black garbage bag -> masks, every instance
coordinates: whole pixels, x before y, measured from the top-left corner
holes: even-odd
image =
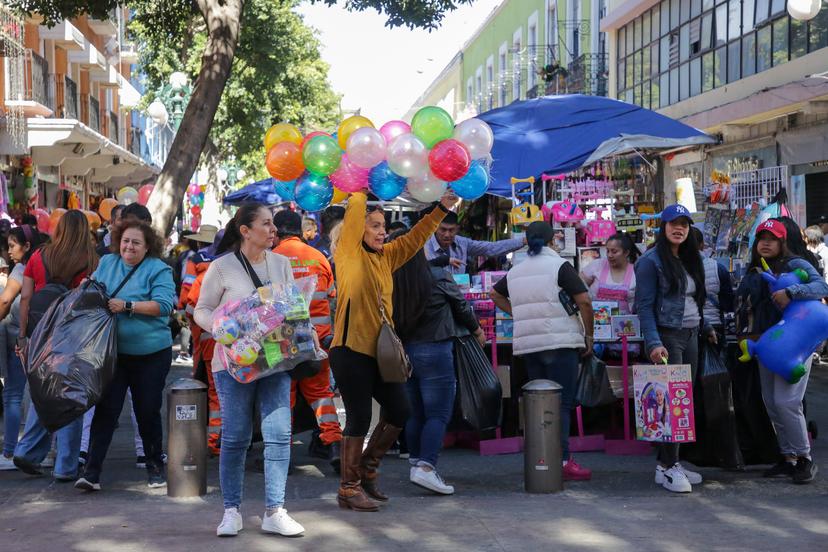
[[[694,390],[697,442],[682,447],[682,457],[699,466],[714,466],[730,469],[740,469],[744,467],[744,461],[739,444],[734,404],[732,395],[731,378],[721,351],[718,347],[705,343],[702,347],[702,352]]]
[[[580,371],[576,387],[576,403],[586,407],[596,407],[614,403],[616,399],[611,386],[605,363],[593,355],[588,359],[581,362]]]
[[[114,375],[117,363],[117,318],[109,312],[107,290],[101,283],[90,280],[55,301],[43,316],[30,340],[26,370],[32,400],[40,421],[47,430],[53,432],[73,421],[99,402]]]
[[[493,369],[490,360],[472,335],[455,339],[454,354],[458,382],[457,391],[462,417],[474,430],[483,431],[494,429],[501,424],[502,392],[500,382]]]

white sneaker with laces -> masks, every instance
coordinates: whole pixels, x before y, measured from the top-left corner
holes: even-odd
[[[4,456],[5,455],[0,454],[0,471],[8,471],[17,470],[17,468],[13,462],[13,458],[9,458]]]
[[[703,480],[702,475],[687,469],[679,463],[674,466],[676,466],[683,471],[689,482],[693,485],[701,484]],[[655,479],[655,483],[661,485],[664,481],[664,474],[667,470],[659,464],[656,466]]]
[[[678,462],[668,469],[664,471],[662,486],[669,491],[679,493],[688,493],[692,492],[692,486]]]
[[[216,531],[217,536],[222,537],[237,536],[243,527],[243,520],[238,509],[236,508],[229,508],[224,511],[223,518]]]
[[[305,530],[303,526],[290,517],[284,508],[280,507],[273,514],[269,515],[265,513],[262,523],[262,530],[266,532],[273,533],[288,537],[292,537],[301,536]]]
[[[454,487],[445,483],[436,470],[427,470],[419,466],[412,469],[410,476],[410,481],[414,484],[432,491],[439,494],[446,495],[450,495],[454,494]]]

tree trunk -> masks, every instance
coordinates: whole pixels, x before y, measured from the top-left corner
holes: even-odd
[[[197,4],[208,28],[208,39],[202,59],[201,69],[166,162],[156,182],[154,191],[147,206],[153,216],[153,227],[165,237],[171,231],[177,211],[192,176],[196,169],[210,131],[224,89],[231,72],[235,51],[239,38],[241,17],[245,0],[196,0]]]

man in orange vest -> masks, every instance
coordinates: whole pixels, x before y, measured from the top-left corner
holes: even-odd
[[[295,278],[317,276],[317,286],[310,305],[310,315],[322,346],[327,349],[332,339],[331,311],[329,303],[335,296],[335,290],[333,274],[330,264],[322,253],[301,240],[302,230],[302,219],[300,215],[286,209],[275,214],[274,221],[277,230],[278,242],[273,252],[286,256],[290,261]],[[291,409],[295,404],[297,386],[314,412],[320,431],[319,438],[335,471],[339,474],[340,445],[342,433],[333,399],[334,395],[330,387],[330,369],[328,361],[324,360],[321,364],[321,369],[317,375],[291,382]],[[315,453],[312,442],[311,454]]]

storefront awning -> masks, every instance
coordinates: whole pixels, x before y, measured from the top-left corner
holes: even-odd
[[[110,185],[143,181],[158,173],[157,168],[149,166],[144,160],[75,119],[49,119],[31,118],[26,121],[28,142],[35,165],[59,166],[62,174],[68,176],[85,176],[90,182]]]
[[[542,173],[553,175],[566,173],[591,164],[611,155],[617,155],[641,149],[666,149],[684,146],[715,143],[714,138],[692,127],[641,107],[605,97],[578,95],[545,96],[518,102],[480,114],[478,117],[490,125],[494,133],[493,161],[489,193],[506,197],[511,195],[511,178],[539,177]]]

